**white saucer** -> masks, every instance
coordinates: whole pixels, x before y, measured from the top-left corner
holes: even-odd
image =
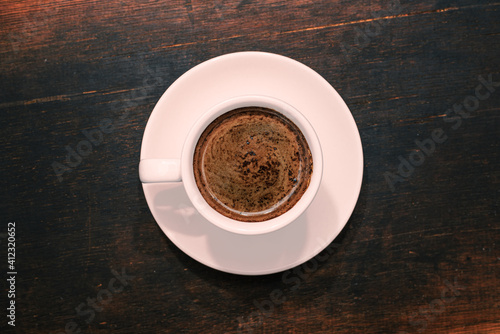
[[[262,52],[239,52],[213,58],[189,70],[171,85],[156,105],[146,126],[141,149],[141,159],[156,158],[179,158],[185,138],[191,126],[200,115],[213,105],[235,96],[252,94],[271,96],[282,100],[293,106],[306,116],[318,134],[324,155],[323,179],[318,194],[308,209],[296,220],[282,229],[263,235],[248,236],[231,233],[214,226],[195,211],[181,183],[144,183],[143,187],[146,199],[152,214],[162,230],[173,243],[192,258],[212,268],[235,274],[252,275],[271,274],[289,269],[308,261],[330,244],[345,226],[356,204],[361,186],[363,171],[363,156],[360,136],[354,120],[348,108],[338,93],[317,73],[301,63],[286,57]]]

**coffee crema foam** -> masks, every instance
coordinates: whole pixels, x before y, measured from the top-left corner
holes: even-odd
[[[283,115],[269,108],[255,107],[244,107],[233,110],[218,117],[207,127],[200,137],[196,146],[193,163],[195,179],[200,192],[209,205],[218,212],[232,219],[247,222],[259,222],[277,217],[291,209],[300,199],[307,189],[313,170],[313,162],[311,153],[305,137],[297,126]]]

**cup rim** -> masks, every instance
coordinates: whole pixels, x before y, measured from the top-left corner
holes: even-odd
[[[183,184],[186,192],[192,203],[200,214],[210,222],[221,229],[238,234],[251,235],[270,233],[284,227],[298,218],[309,206],[316,195],[320,185],[323,171],[323,159],[321,146],[316,132],[305,116],[300,113],[296,108],[281,100],[273,97],[261,95],[242,95],[225,100],[211,107],[194,123],[185,140],[181,156],[181,171]],[[207,126],[218,117],[232,110],[242,107],[250,106],[266,107],[277,111],[283,114],[299,127],[305,137],[312,155],[314,166],[309,185],[306,191],[294,206],[280,216],[260,222],[246,222],[232,219],[216,211],[206,201],[199,190],[194,177],[193,156],[199,138]]]

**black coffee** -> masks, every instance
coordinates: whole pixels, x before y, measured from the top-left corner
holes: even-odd
[[[193,164],[196,183],[201,193],[210,206],[220,213],[232,219],[247,222],[259,222],[279,216],[293,207],[300,199],[308,187],[313,170],[313,160],[306,139],[298,127],[283,115],[271,109],[259,107],[244,107],[226,113],[214,120],[205,130],[199,139],[195,151]]]

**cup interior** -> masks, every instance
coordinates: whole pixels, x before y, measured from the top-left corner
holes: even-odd
[[[323,162],[321,147],[317,136],[312,126],[308,121],[297,109],[285,102],[268,96],[249,95],[236,97],[222,102],[212,107],[197,120],[191,129],[185,141],[181,159],[181,172],[185,189],[190,199],[198,212],[213,224],[227,231],[240,234],[252,235],[268,233],[282,228],[296,219],[307,209],[318,191],[322,176]],[[314,166],[308,188],[295,205],[278,217],[259,222],[245,222],[229,218],[212,208],[203,197],[196,183],[194,175],[193,158],[196,146],[200,137],[209,124],[222,115],[228,112],[243,107],[260,107],[272,109],[282,114],[290,120],[300,129],[306,140],[312,156]]]

